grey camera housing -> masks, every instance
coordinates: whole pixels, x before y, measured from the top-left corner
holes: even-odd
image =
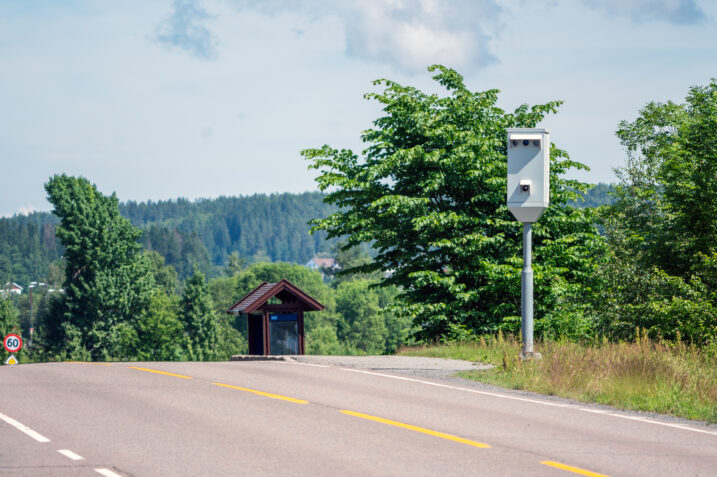
[[[550,143],[549,134],[545,129],[531,128],[512,128],[507,130],[507,204],[509,209],[519,222],[532,223],[537,221],[549,205],[549,183]]]

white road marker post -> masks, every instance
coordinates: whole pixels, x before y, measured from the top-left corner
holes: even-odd
[[[509,128],[507,132],[507,204],[510,211],[523,225],[523,268],[521,276],[521,326],[522,342],[521,359],[540,359],[541,355],[533,350],[533,275],[532,264],[532,226],[549,206],[549,183],[550,143],[549,134],[545,129],[527,128]]]

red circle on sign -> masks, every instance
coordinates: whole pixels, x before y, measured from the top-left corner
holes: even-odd
[[[8,352],[12,353],[16,352],[21,349],[22,345],[22,340],[20,336],[16,334],[8,334],[4,339],[3,343],[5,348]]]

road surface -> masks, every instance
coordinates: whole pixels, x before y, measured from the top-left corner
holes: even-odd
[[[309,362],[249,361],[218,363],[48,363],[0,367],[0,476],[196,476],[200,475],[309,476],[462,476],[717,476],[717,428],[652,419],[577,404],[462,386],[456,382]]]

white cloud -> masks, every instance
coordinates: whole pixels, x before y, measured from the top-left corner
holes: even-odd
[[[495,59],[490,50],[486,23],[498,21],[501,10],[495,3],[433,0],[405,0],[401,1],[356,1],[342,12],[346,30],[347,52],[355,57],[392,63],[407,71],[424,71],[427,65],[438,63],[461,69],[474,69],[493,63]]]
[[[160,24],[156,32],[155,40],[160,43],[172,47],[177,47],[187,52],[192,56],[202,59],[209,60],[216,59],[218,55],[216,47],[217,42],[208,28],[204,25],[204,21],[211,17],[202,6],[198,0],[174,0],[174,12]]]
[[[464,70],[478,69],[497,61],[491,52],[490,40],[499,32],[503,10],[495,0],[476,1],[470,0],[355,0],[343,2],[324,1],[259,2],[255,0],[236,0],[232,3],[240,10],[250,10],[270,15],[276,15],[289,11],[297,11],[313,18],[329,16],[337,18],[344,26],[346,50],[350,56],[361,59],[388,63],[410,72],[424,71],[428,65],[438,63]]]
[[[610,15],[625,16],[638,23],[645,23],[655,21],[662,21],[674,24],[689,25],[704,21],[707,17],[695,0],[582,0],[587,6],[596,10],[600,10]]]
[[[4,218],[8,218],[12,217],[16,215],[21,216],[26,216],[38,210],[34,204],[28,202],[24,205],[20,206],[17,211],[13,214],[9,214],[9,213],[1,215],[0,217]]]

